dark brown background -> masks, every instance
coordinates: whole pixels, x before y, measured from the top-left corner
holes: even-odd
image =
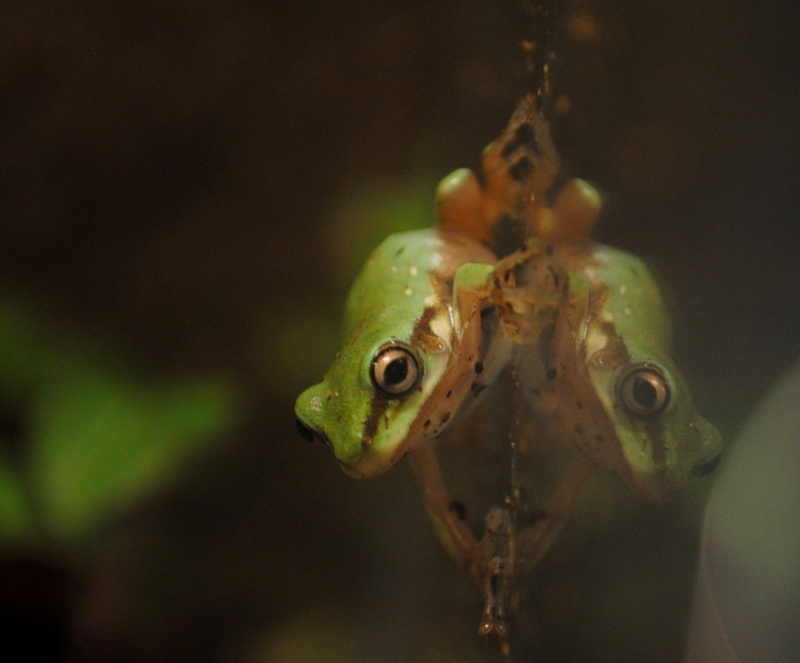
[[[175,487],[103,533],[71,609],[80,648],[117,660],[412,661],[491,660],[491,652],[474,638],[475,595],[433,540],[407,467],[366,484],[343,477],[328,455],[297,440],[292,424],[294,395],[318,378],[335,351],[335,314],[367,247],[354,240],[347,256],[336,248],[348,226],[331,224],[334,210],[354,208],[348,190],[394,186],[430,173],[431,196],[437,177],[470,164],[506,121],[521,91],[520,10],[513,2],[293,2],[36,2],[5,0],[0,8],[0,288],[55,317],[108,336],[132,349],[148,373],[170,376],[201,371],[231,375],[241,386],[249,415],[239,434],[211,461],[198,462]],[[588,11],[596,31],[589,41],[572,40],[563,25],[557,33],[556,85],[571,100],[571,112],[553,128],[567,170],[598,183],[608,202],[596,236],[645,257],[662,280],[674,315],[677,350],[702,409],[730,441],[762,393],[800,353],[798,49],[796,11],[790,0],[759,2],[589,0],[567,4],[567,15]],[[541,584],[541,649],[550,660],[679,660],[688,612],[701,489],[665,507],[638,507],[620,490],[607,524],[564,543]],[[294,659],[277,652],[282,642],[295,653],[302,640],[314,651]],[[392,231],[376,219],[373,237]]]

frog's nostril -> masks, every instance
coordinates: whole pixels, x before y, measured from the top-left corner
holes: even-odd
[[[703,460],[696,464],[692,471],[693,476],[704,476],[709,474],[715,470],[721,459],[721,452],[712,457]]]

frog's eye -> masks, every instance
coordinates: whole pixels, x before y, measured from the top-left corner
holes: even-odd
[[[410,346],[396,342],[385,346],[378,351],[372,361],[370,374],[374,386],[380,391],[392,397],[402,396],[412,391],[418,384],[422,376],[422,365],[416,353]]]
[[[661,370],[650,364],[639,364],[632,367],[624,374],[619,384],[618,393],[624,407],[633,415],[643,418],[655,417],[665,410],[669,402],[670,396],[670,389],[668,380]]]

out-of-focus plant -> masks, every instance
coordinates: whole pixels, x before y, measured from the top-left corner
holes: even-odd
[[[235,420],[234,395],[231,385],[222,379],[195,377],[166,380],[143,376],[124,360],[122,353],[88,333],[64,328],[16,301],[0,300],[0,543],[6,547],[50,543],[78,550],[95,527],[175,478],[187,458],[218,443]]]

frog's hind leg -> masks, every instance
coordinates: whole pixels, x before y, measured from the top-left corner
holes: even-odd
[[[559,168],[559,159],[553,146],[547,121],[531,100],[526,98],[519,105],[501,136],[487,147],[483,154],[481,179],[470,169],[459,169],[442,180],[437,191],[437,203],[440,228],[457,230],[490,246],[495,247],[496,226],[504,218],[513,218],[527,226],[531,224],[531,219],[546,209],[545,192],[551,187]]]
[[[484,533],[480,541],[474,536],[464,520],[462,511],[452,499],[444,480],[435,448],[431,445],[422,445],[409,453],[409,460],[422,487],[425,504],[443,545],[460,566],[468,572],[483,594],[484,607],[478,629],[478,634],[485,637],[494,636],[504,641],[508,634],[505,620],[508,589],[508,578],[513,574],[513,557],[510,551],[511,540],[513,533],[510,523],[508,509],[494,508],[487,514]]]
[[[576,242],[588,239],[601,211],[602,202],[600,194],[594,186],[584,180],[573,178],[565,183],[556,196],[552,208],[546,209],[533,220],[532,232],[536,236],[551,243],[566,242]]]
[[[421,445],[408,454],[409,461],[422,487],[425,505],[442,543],[453,559],[479,583],[486,575],[488,558],[486,546],[476,539],[465,522],[462,514],[451,497],[444,480],[440,464],[433,445]]]
[[[560,166],[560,161],[552,142],[549,125],[543,114],[535,106],[531,99],[525,98],[518,106],[501,136],[484,150],[482,167],[487,198],[487,207],[490,212],[509,215],[523,222],[528,222],[546,206],[546,193],[552,186]]]

